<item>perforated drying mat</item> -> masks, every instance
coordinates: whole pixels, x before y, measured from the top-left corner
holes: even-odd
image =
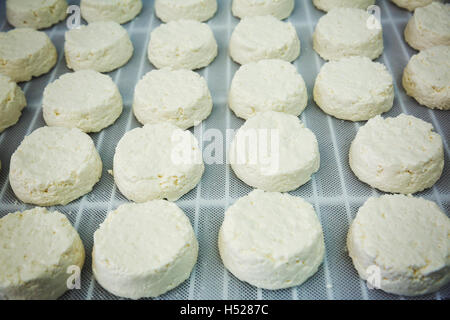
[[[395,299],[403,298],[387,294],[377,290],[369,290],[364,282],[360,280],[346,251],[345,241],[348,228],[358,209],[368,197],[381,194],[357,180],[350,170],[347,159],[349,146],[361,124],[338,120],[323,113],[311,99],[313,84],[323,62],[312,48],[312,34],[317,21],[324,13],[315,9],[310,0],[297,0],[295,10],[289,19],[296,28],[302,43],[302,54],[294,63],[306,81],[309,95],[308,107],[301,116],[301,120],[316,134],[320,146],[321,168],[308,183],[290,194],[304,198],[315,206],[323,227],[326,245],[326,257],[318,272],[303,285],[289,289],[274,291],[258,289],[240,281],[224,269],[219,256],[217,246],[217,236],[226,208],[238,198],[248,194],[252,189],[236,178],[229,166],[216,164],[207,165],[200,185],[176,202],[189,217],[199,240],[199,258],[190,278],[177,288],[164,295],[160,299]],[[91,135],[101,155],[104,166],[102,178],[91,193],[66,206],[51,208],[66,214],[80,234],[86,249],[86,260],[82,275],[82,289],[69,291],[61,299],[118,299],[102,288],[93,278],[91,270],[91,252],[93,244],[93,234],[110,210],[128,201],[115,187],[113,177],[106,171],[112,168],[113,155],[116,145],[125,132],[139,126],[131,111],[134,87],[138,80],[153,68],[146,57],[149,33],[161,23],[153,12],[153,1],[144,1],[144,9],[138,17],[124,26],[128,31],[135,48],[134,56],[128,64],[110,74],[117,84],[124,99],[124,111],[115,124],[99,133]],[[436,130],[444,138],[446,166],[442,177],[434,187],[417,195],[434,201],[449,215],[450,209],[450,178],[449,163],[450,111],[433,111],[419,105],[406,95],[401,83],[402,72],[409,59],[415,52],[403,40],[403,31],[411,14],[405,10],[400,9],[387,0],[378,0],[384,32],[385,53],[378,60],[386,65],[394,76],[396,96],[393,109],[384,116],[395,116],[403,112],[416,116],[433,124]],[[32,208],[17,201],[8,181],[8,170],[11,156],[25,136],[45,124],[42,116],[41,103],[43,90],[49,82],[70,71],[66,66],[63,53],[66,24],[63,22],[45,31],[57,47],[59,58],[56,67],[48,74],[21,85],[26,94],[28,106],[24,111],[19,123],[0,134],[0,159],[3,167],[0,173],[0,218],[10,212]],[[238,67],[228,56],[228,46],[230,35],[239,20],[231,16],[231,0],[218,0],[219,8],[215,17],[208,22],[214,33],[219,45],[219,56],[210,66],[198,72],[207,79],[214,101],[213,112],[197,131],[202,134],[209,129],[219,129],[223,134],[227,128],[237,129],[244,123],[227,108],[227,95],[230,82]],[[450,298],[450,286],[437,293],[419,298],[434,299]],[[5,0],[0,10],[0,31],[12,29],[5,19]],[[68,1],[75,5],[79,1]]]

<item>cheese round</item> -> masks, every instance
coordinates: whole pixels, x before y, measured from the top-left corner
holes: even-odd
[[[412,47],[418,50],[422,50],[440,45],[450,45],[450,4],[445,4],[434,2],[429,5],[424,7],[418,8],[414,11],[414,15],[410,19],[405,29],[404,34],[406,42]]]
[[[230,161],[233,170],[238,177],[247,184],[253,187],[267,191],[273,191],[284,192],[294,190],[309,181],[313,173],[318,171],[320,164],[320,158],[317,140],[313,132],[303,126],[300,120],[295,116],[278,112],[268,111],[259,113],[247,120],[243,126],[238,130],[230,147]]]
[[[6,9],[7,19],[10,24],[17,28],[27,28],[40,29],[47,28],[65,19],[67,14],[67,9],[68,5],[66,0],[6,0]]]
[[[374,62],[368,58],[355,56],[328,62],[322,67],[316,79],[314,90],[314,99],[318,106],[326,113],[343,120],[359,121],[363,121],[388,111],[392,108],[394,99],[394,92],[393,79],[391,75],[383,64]]]
[[[82,18],[83,17],[88,23],[100,21],[113,21],[120,24],[123,24],[134,19],[141,11],[142,7],[142,0],[82,0],[80,4]]]
[[[402,8],[406,9],[410,11],[414,11],[417,8],[426,6],[435,1],[441,1],[439,0],[391,0],[393,3]]]
[[[174,69],[187,69],[191,70],[198,69],[208,66],[216,57],[218,53],[218,46],[211,29],[207,24],[192,20],[179,20],[163,24],[152,31],[150,38],[148,50],[148,57],[151,63],[158,69],[166,67],[170,67]]]
[[[415,98],[421,104],[432,109],[450,110],[450,46],[437,46],[425,50],[412,57],[405,69],[403,75],[403,85],[407,94]]]
[[[294,26],[289,22],[283,22],[272,16],[267,15],[265,16],[244,17],[236,27],[232,34],[230,41],[229,50],[231,58],[236,62],[242,65],[247,63],[254,62],[265,59],[281,59],[290,62],[294,61],[300,54],[300,41]]]
[[[203,22],[208,20],[214,16],[217,10],[217,0],[155,0],[155,12],[158,18],[159,18],[164,22],[168,22],[176,20],[194,20],[198,21]]]
[[[185,131],[169,123],[157,123],[134,129],[126,133],[118,143],[114,157],[114,179],[120,191],[130,200],[137,202],[144,202],[157,199],[167,199],[171,201],[175,201],[195,187],[201,179],[204,169],[201,150],[199,148],[197,140],[190,131]]]
[[[353,56],[365,56],[373,60],[380,56],[384,50],[383,41],[382,28],[380,23],[376,20],[376,25],[369,23],[374,17],[364,10],[355,8],[338,8],[332,10],[320,18],[316,26],[313,36],[313,46],[315,51],[325,60],[336,60],[344,57]]]
[[[91,191],[94,185],[99,181],[102,171],[102,162],[91,138],[77,128],[51,127],[41,127],[25,138],[14,153],[11,159],[9,178],[11,186],[16,196],[23,202],[43,206],[65,205]]]
[[[57,63],[57,52],[55,47],[46,33],[27,28],[20,28],[11,30],[7,32],[0,32],[0,73],[4,74],[10,77],[13,81],[18,82],[29,81],[33,77],[37,77],[48,72]]]
[[[441,137],[434,132],[431,124],[412,116],[402,114],[397,117],[383,119],[380,115],[370,119],[365,126],[361,127],[351,145],[349,159],[351,169],[360,180],[384,192],[410,194],[422,191],[433,186],[440,177],[443,171],[444,163],[443,143]]]
[[[365,10],[370,6],[375,4],[375,0],[313,0],[313,5],[314,3],[315,7],[323,11],[327,12],[333,9],[338,8],[357,8]]]
[[[173,70],[168,68],[164,68],[159,70],[154,70],[146,74],[137,84],[135,90],[133,106],[133,112],[140,123],[145,124],[149,124],[161,122],[169,122],[183,129],[189,128],[198,124],[209,116],[212,110],[213,104],[210,92],[205,79],[198,74],[190,70]]]
[[[249,16],[258,16],[271,15],[275,17],[280,20],[289,17],[294,9],[295,4],[295,0],[233,0],[232,5],[232,11],[233,15],[239,18],[243,18]]]
[[[269,111],[271,110],[291,114],[297,116],[301,114],[306,107],[308,98],[306,86],[302,77],[298,72],[295,66],[286,61],[277,59],[270,59],[249,63],[244,65],[236,72],[231,84],[229,95],[229,106],[239,118],[247,119],[253,116],[258,112]]]
[[[117,87],[110,77],[92,70],[82,70],[72,73],[68,73],[63,75],[57,80],[47,86],[44,91],[42,106],[45,121],[48,126],[55,126],[73,128],[78,128],[85,132],[97,132],[113,124],[122,112],[123,105],[121,96]]]
[[[65,34],[65,55],[68,68],[78,71],[78,70],[91,69],[100,72],[109,72],[118,68],[124,65],[129,61],[133,54],[133,45],[126,30],[116,22],[109,21],[103,22],[93,22],[88,25],[84,25],[77,29],[68,30]]]
[[[25,96],[23,92],[19,86],[7,76],[0,74],[0,133],[9,127],[17,123],[21,115],[23,109],[27,104]]]
[[[271,290],[287,288],[302,284],[317,271],[324,258],[324,241],[321,225],[313,208],[309,203],[300,198],[287,194],[266,192],[259,190],[254,190],[247,196],[240,198],[226,211],[224,221],[220,229],[218,242],[220,255],[225,266],[231,273],[239,279],[257,287]]]
[[[93,263],[93,272],[100,285],[110,292],[121,297],[136,299],[147,297],[157,297],[176,287],[188,278],[197,260],[198,252],[198,243],[189,220],[182,210],[173,203],[162,200],[156,200],[139,204],[124,204],[108,214],[105,220],[94,234]]]
[[[43,300],[56,299],[68,290],[68,282],[73,275],[74,267],[81,271],[85,258],[85,251],[81,240],[77,232],[72,226],[66,216],[56,211],[51,212],[44,208],[35,208],[22,212],[11,213],[0,219],[0,269],[0,300]]]
[[[450,282],[450,220],[439,208],[434,202],[419,198],[401,195],[385,195],[378,198],[370,198],[359,210],[350,228],[347,239],[347,243],[349,254],[361,278],[368,281],[373,286],[389,293],[410,296],[422,295],[433,292]]]

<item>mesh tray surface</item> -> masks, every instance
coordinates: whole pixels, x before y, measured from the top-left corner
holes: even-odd
[[[310,0],[297,0],[295,10],[289,19],[296,28],[302,43],[302,54],[294,63],[304,78],[308,88],[309,98],[308,106],[301,116],[301,120],[316,134],[320,145],[321,168],[308,183],[290,194],[304,198],[314,205],[322,224],[325,236],[326,254],[324,262],[315,275],[302,285],[294,288],[274,291],[258,289],[238,280],[224,268],[217,250],[217,236],[226,208],[238,198],[248,194],[252,189],[239,180],[226,164],[206,165],[205,173],[199,185],[177,202],[190,219],[198,238],[200,247],[198,261],[189,279],[177,288],[160,297],[162,299],[409,299],[369,289],[358,276],[346,251],[345,241],[348,228],[358,209],[368,197],[382,194],[358,180],[351,172],[347,159],[350,144],[362,123],[342,121],[326,115],[316,106],[311,97],[314,81],[324,61],[312,50],[312,34],[317,21],[324,13],[315,9]],[[102,178],[92,192],[66,206],[51,208],[66,214],[80,234],[86,249],[86,261],[82,274],[81,289],[68,292],[61,299],[118,299],[94,281],[91,269],[91,254],[93,243],[93,234],[110,210],[128,201],[115,187],[113,177],[106,171],[112,168],[112,160],[116,145],[125,132],[139,126],[131,111],[134,88],[138,80],[153,68],[147,58],[146,50],[150,32],[161,23],[153,11],[153,1],[144,1],[144,8],[138,17],[124,26],[129,33],[135,49],[134,55],[128,64],[109,74],[119,87],[124,100],[124,111],[115,124],[99,133],[91,135],[102,158],[104,166]],[[385,51],[378,61],[384,63],[394,76],[396,98],[392,109],[384,116],[395,116],[401,113],[411,114],[431,123],[444,140],[446,166],[442,177],[434,187],[416,195],[436,202],[445,213],[450,213],[450,173],[448,169],[450,126],[450,112],[430,110],[417,104],[414,100],[406,95],[401,83],[402,71],[415,51],[406,44],[403,38],[403,31],[411,14],[386,0],[378,0],[383,24]],[[8,182],[8,170],[11,156],[24,137],[45,124],[42,115],[41,104],[43,91],[47,84],[70,70],[66,67],[63,51],[66,23],[62,22],[46,30],[58,50],[58,63],[50,73],[22,84],[28,103],[18,124],[0,134],[0,159],[3,167],[0,173],[0,217],[12,212],[32,208],[17,200]],[[231,0],[218,0],[219,6],[217,14],[209,22],[219,45],[219,55],[211,65],[198,72],[207,79],[214,101],[213,113],[196,130],[197,139],[208,129],[218,129],[224,134],[227,128],[238,129],[243,123],[227,107],[227,93],[232,77],[239,67],[228,57],[228,45],[231,34],[239,20],[231,16]],[[450,299],[450,285],[435,294],[419,297],[421,299]],[[1,1],[0,31],[12,29],[5,19],[5,1]],[[79,1],[68,1],[75,5]],[[203,147],[210,142],[202,142]]]

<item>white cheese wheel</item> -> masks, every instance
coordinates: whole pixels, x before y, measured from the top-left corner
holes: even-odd
[[[87,25],[83,25],[79,28],[70,30],[65,33],[65,55],[68,68],[78,71],[78,70],[91,69],[100,72],[109,72],[118,68],[124,65],[129,61],[133,54],[133,46],[127,31],[117,23],[112,21],[106,21],[102,22],[94,22]]]
[[[314,173],[318,171],[320,164],[320,158],[317,140],[313,132],[303,126],[300,120],[295,116],[278,112],[269,111],[259,113],[247,120],[243,126],[238,130],[230,147],[230,162],[235,174],[248,185],[262,190],[284,192],[294,190],[309,181]]]
[[[77,128],[49,127],[41,127],[25,138],[14,153],[11,159],[9,178],[12,189],[18,198],[24,202],[41,206],[65,205],[91,191],[94,185],[99,181],[102,171],[102,162],[91,138]]]
[[[343,120],[360,121],[364,121],[388,111],[392,108],[394,99],[394,89],[392,76],[383,64],[371,61],[368,57],[355,56],[334,61],[327,62],[321,69],[316,79],[314,90],[314,99],[318,106],[326,113]]]
[[[419,103],[432,109],[450,110],[450,46],[436,46],[422,51],[418,54],[413,56],[406,67],[403,74],[403,85],[407,94],[415,98]]]
[[[397,117],[384,119],[380,116],[373,117],[360,129],[351,145],[349,159],[351,169],[360,180],[384,192],[410,194],[422,191],[433,186],[441,176],[444,166],[443,139],[433,131],[433,125],[413,116],[402,114]]]
[[[402,8],[406,9],[410,11],[414,11],[417,8],[426,6],[435,1],[442,1],[440,0],[391,0],[393,3]]]
[[[88,23],[100,21],[112,21],[123,24],[134,19],[142,10],[142,0],[82,0],[80,5],[82,18],[83,17]]]
[[[407,43],[412,47],[418,50],[423,50],[434,46],[443,45],[450,46],[450,4],[445,4],[434,2],[429,5],[424,7],[418,8],[414,11],[414,15],[410,19],[405,29],[404,35]]]
[[[117,87],[110,77],[92,70],[83,70],[72,73],[68,73],[63,75],[57,80],[47,86],[44,91],[43,100],[43,113],[45,121],[48,126],[56,126],[72,128],[78,128],[85,132],[97,132],[113,124],[122,112],[123,107],[122,98]]]
[[[105,220],[94,234],[93,263],[93,272],[97,281],[108,291],[118,296],[135,299],[146,297],[156,297],[176,287],[188,278],[196,262],[198,253],[198,243],[189,220],[185,214],[173,203],[162,200],[157,200],[140,204],[125,204],[108,214]]]
[[[313,0],[313,5],[320,10],[327,12],[333,9],[338,8],[357,8],[365,10],[370,6],[375,4],[376,0]]]
[[[295,66],[286,61],[277,59],[270,59],[250,63],[243,65],[235,74],[231,84],[229,95],[229,106],[237,116],[246,119],[250,118],[258,112],[269,111],[275,111],[282,112],[298,116],[303,112],[307,105],[308,98],[306,86],[302,77],[298,72]]]
[[[57,52],[55,47],[46,33],[27,28],[22,28],[0,33],[0,73],[4,74],[10,77],[13,81],[18,82],[29,81],[33,77],[37,77],[48,72],[57,63]]]
[[[148,50],[148,57],[151,63],[157,68],[171,67],[173,69],[186,69],[193,70],[202,68],[208,66],[216,57],[218,53],[218,46],[211,29],[207,24],[192,20],[179,20],[163,24],[152,31],[150,38]]]
[[[133,112],[140,123],[145,124],[149,124],[161,122],[169,122],[183,129],[187,129],[198,124],[209,116],[212,110],[213,105],[212,98],[205,79],[195,72],[188,70],[173,70],[168,68],[164,68],[159,70],[154,70],[146,74],[138,83],[135,89],[133,107]]]
[[[260,190],[254,190],[247,196],[240,198],[226,211],[224,221],[220,229],[218,242],[220,254],[225,267],[235,276],[239,279],[257,287],[273,290],[286,288],[300,285],[313,275],[318,269],[324,258],[324,243],[322,227],[312,206],[303,199],[286,194],[265,192]]]
[[[203,22],[208,20],[214,16],[217,10],[217,0],[155,0],[155,14],[164,22],[168,22],[178,20],[194,20],[198,21]]]
[[[232,5],[232,9],[233,15],[239,18],[243,18],[249,16],[258,16],[271,15],[281,20],[289,17],[294,9],[295,5],[295,0],[233,0]]]
[[[385,195],[378,198],[370,198],[359,210],[356,217],[351,226],[348,234],[347,243],[349,254],[360,276],[373,286],[389,293],[410,296],[422,295],[433,292],[450,282],[450,220],[439,208],[434,202],[419,198],[401,195]]]
[[[40,29],[47,28],[65,19],[67,14],[67,9],[68,5],[66,0],[6,0],[6,11],[8,22],[16,28],[27,28]]]
[[[19,86],[7,76],[0,74],[0,133],[9,127],[17,123],[21,115],[23,109],[27,104],[25,96],[23,92]]]
[[[185,131],[169,123],[157,123],[134,129],[126,133],[118,143],[114,157],[114,177],[119,190],[129,199],[136,202],[144,202],[157,199],[167,199],[171,201],[175,201],[195,187],[201,179],[204,169],[201,150],[199,148],[197,140],[190,131]]]
[[[72,226],[66,216],[56,211],[50,212],[43,208],[35,208],[22,212],[11,213],[0,219],[0,269],[0,299],[15,300],[43,300],[56,299],[68,290],[68,282],[74,271],[81,271],[85,258],[85,251],[81,240],[77,232]]]
[[[332,10],[320,18],[316,26],[313,36],[313,46],[315,51],[325,60],[336,60],[344,57],[353,56],[365,56],[373,60],[379,57],[382,53],[384,48],[383,41],[383,34],[381,24],[371,15],[365,10],[353,8],[339,8]],[[375,24],[370,23],[372,20]]]
[[[281,59],[290,62],[294,61],[300,54],[300,50],[301,44],[295,28],[290,22],[283,22],[270,15],[262,16],[244,17],[236,27],[233,32],[230,40],[229,49],[231,58],[236,62],[242,65],[247,63],[254,62],[265,59]]]

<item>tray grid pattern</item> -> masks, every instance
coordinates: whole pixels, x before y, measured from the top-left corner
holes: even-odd
[[[176,202],[190,218],[200,244],[199,259],[189,279],[182,285],[157,299],[410,299],[387,294],[378,290],[369,290],[364,282],[358,276],[345,249],[345,239],[348,228],[358,209],[368,197],[382,194],[357,180],[349,168],[347,159],[348,149],[358,129],[364,123],[354,123],[338,120],[323,113],[315,104],[312,98],[312,90],[315,78],[324,62],[312,49],[312,35],[316,22],[324,13],[315,9],[310,0],[296,0],[296,10],[288,20],[294,24],[300,37],[302,45],[302,55],[294,63],[304,78],[308,88],[309,100],[307,108],[300,118],[318,137],[321,156],[321,168],[308,183],[290,194],[302,197],[314,205],[325,232],[326,254],[325,259],[317,274],[299,287],[274,291],[258,289],[239,281],[223,267],[217,249],[217,236],[226,208],[237,199],[253,190],[238,179],[227,164],[207,164],[204,176],[198,186]],[[117,190],[112,177],[106,171],[112,169],[112,159],[116,145],[125,132],[139,126],[133,115],[131,108],[135,83],[146,73],[153,69],[147,58],[147,49],[150,32],[161,23],[153,12],[153,0],[144,1],[144,8],[140,15],[131,22],[124,25],[129,33],[135,49],[134,55],[128,64],[110,74],[122,93],[124,104],[124,112],[114,125],[98,133],[91,135],[102,158],[104,166],[102,178],[91,193],[63,207],[50,208],[64,212],[80,234],[86,249],[86,261],[82,276],[82,289],[68,292],[61,299],[119,299],[106,291],[94,280],[91,269],[91,257],[93,234],[108,212],[128,200]],[[450,210],[450,174],[448,169],[450,125],[450,116],[448,112],[431,110],[420,106],[404,92],[401,82],[402,71],[411,56],[416,53],[403,40],[402,32],[411,14],[394,6],[389,0],[378,0],[384,32],[385,52],[377,61],[384,63],[393,75],[396,95],[393,109],[384,116],[395,116],[401,113],[411,114],[431,123],[444,140],[446,164],[442,178],[434,187],[417,195],[435,201],[448,215]],[[66,67],[63,51],[66,26],[64,22],[45,30],[58,49],[58,63],[50,73],[21,85],[26,95],[28,104],[18,124],[0,134],[0,159],[2,163],[0,174],[0,218],[10,212],[32,208],[16,200],[8,181],[8,172],[10,157],[25,136],[44,124],[41,107],[42,93],[46,85],[70,70]],[[228,56],[228,43],[232,32],[239,20],[231,15],[231,0],[218,0],[220,10],[209,23],[219,44],[219,56],[210,66],[198,72],[207,79],[214,101],[214,110],[210,117],[193,131],[201,144],[202,149],[207,145],[205,133],[210,129],[217,129],[224,133],[229,129],[238,129],[243,123],[227,107],[227,94],[232,78],[238,67]],[[423,299],[441,299],[450,297],[449,286],[434,294],[419,298]],[[5,19],[4,0],[0,8],[0,32],[12,29]],[[228,134],[224,140],[226,147],[232,140]],[[80,1],[68,1],[77,5]],[[227,148],[221,151],[225,157]]]

